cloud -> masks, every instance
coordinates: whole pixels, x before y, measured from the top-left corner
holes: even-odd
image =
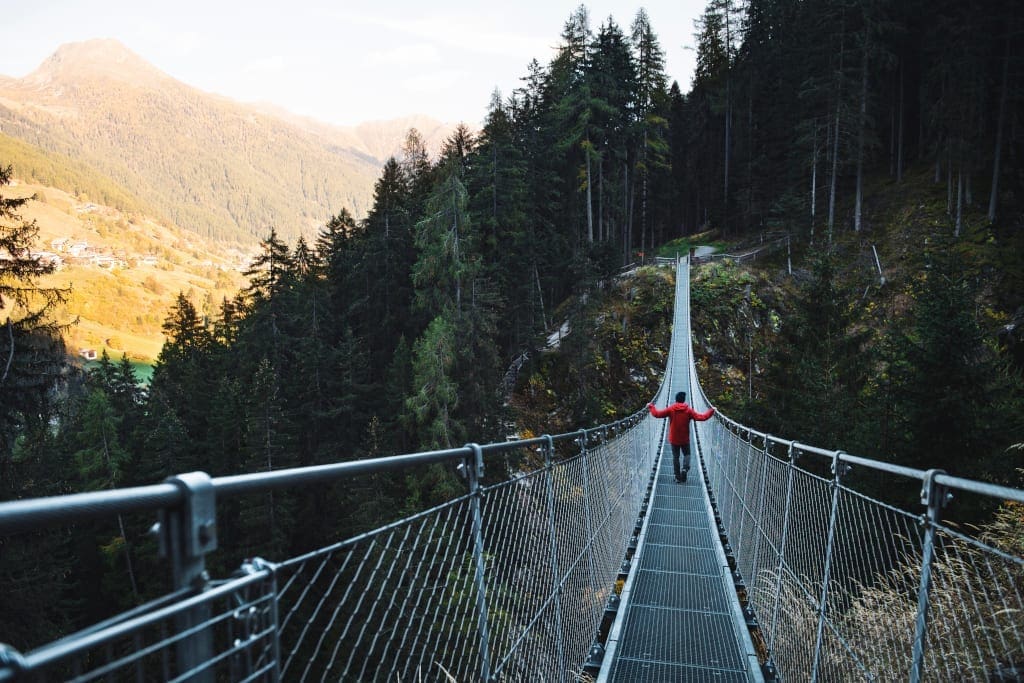
[[[406,45],[384,50],[375,50],[366,54],[363,59],[364,64],[370,66],[392,65],[403,66],[414,66],[440,63],[441,57],[435,45],[424,43]]]
[[[433,45],[441,45],[475,53],[524,59],[539,53],[543,55],[552,41],[522,33],[516,33],[508,20],[498,16],[476,15],[468,18],[465,13],[439,14],[435,11],[429,16],[423,17],[399,16],[342,11],[334,14],[333,19],[347,25],[381,28],[421,40]]]
[[[244,74],[280,74],[285,72],[287,66],[285,58],[280,55],[275,55],[248,62],[242,69]]]
[[[464,81],[467,75],[465,71],[456,69],[434,71],[402,80],[402,86],[404,90],[413,93],[428,93],[450,89],[457,84]]]
[[[187,56],[192,54],[201,46],[201,39],[199,33],[194,31],[189,31],[172,35],[169,40],[170,47],[174,54],[178,56]]]

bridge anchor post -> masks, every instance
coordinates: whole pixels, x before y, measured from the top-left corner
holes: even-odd
[[[489,626],[485,572],[485,556],[481,504],[481,480],[484,476],[483,453],[479,444],[471,443],[465,446],[470,451],[466,458],[464,470],[466,474],[469,488],[472,520],[473,552],[475,568],[474,577],[477,593],[478,623],[478,631],[481,663],[480,680],[487,681],[491,679],[489,643]]]
[[[927,622],[936,529],[942,509],[951,501],[952,495],[942,486],[935,481],[937,475],[946,473],[943,469],[930,469],[925,475],[922,486],[921,497],[922,504],[928,507],[920,522],[925,526],[922,553],[922,564],[918,595],[918,604],[912,653],[912,661],[909,679],[910,683],[917,683],[921,680],[927,628]]]
[[[215,491],[210,476],[203,472],[192,472],[169,477],[167,481],[177,486],[184,494],[184,501],[179,507],[161,511],[159,525],[161,555],[169,559],[175,589],[190,588],[199,594],[206,589],[209,579],[205,566],[205,554],[217,548]],[[176,660],[179,676],[192,672],[188,680],[213,682],[213,668],[198,669],[213,659],[213,636],[211,628],[207,627],[211,614],[209,605],[201,605],[176,617],[176,629],[179,633],[194,630],[194,634],[181,640],[176,646]]]

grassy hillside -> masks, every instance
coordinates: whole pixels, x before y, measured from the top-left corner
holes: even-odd
[[[155,359],[163,343],[161,327],[178,292],[185,292],[201,312],[215,316],[222,298],[233,296],[246,283],[240,272],[248,261],[250,254],[200,239],[148,217],[91,201],[84,193],[78,197],[49,186],[22,182],[2,190],[5,197],[32,197],[21,209],[22,219],[36,222],[39,229],[38,250],[56,253],[64,262],[63,268],[41,280],[42,285],[72,289],[67,303],[54,312],[58,322],[73,323],[65,334],[70,352],[77,356],[81,350],[92,349],[99,353],[105,348],[113,359],[127,353],[128,358],[149,363]],[[74,258],[66,250],[71,244],[88,244],[88,257]],[[118,263],[111,267],[94,263],[91,259],[112,259]],[[57,240],[67,240],[64,252],[54,245]],[[94,178],[86,172],[82,178]]]
[[[285,240],[292,241],[300,234],[309,235],[344,207],[360,216],[367,211],[381,163],[367,153],[350,148],[347,136],[315,132],[221,97],[209,95],[164,75],[113,41],[93,41],[63,47],[31,76],[18,80],[0,77],[0,125],[6,134],[40,148],[88,164],[179,226],[211,239],[255,242],[273,226]]]
[[[0,132],[0,162],[13,167],[14,176],[44,186],[63,189],[75,196],[87,198],[92,201],[115,208],[125,213],[142,213],[157,218],[161,217],[152,207],[88,165],[67,156],[53,152],[45,152],[39,148]]]
[[[901,184],[882,174],[867,182],[863,231],[852,231],[852,205],[841,205],[831,244],[819,225],[812,243],[807,225],[791,225],[792,252],[781,249],[746,263],[714,261],[695,269],[692,299],[695,351],[701,381],[714,403],[739,420],[778,435],[917,467],[944,467],[953,474],[1019,485],[1020,460],[1012,446],[1024,440],[1024,424],[1016,407],[1024,404],[1024,233],[1020,214],[1010,215],[1001,228],[989,225],[980,201],[967,208],[959,237],[947,208],[947,185],[933,182],[933,169],[921,167],[907,172]],[[816,266],[831,251],[832,277],[825,281]]]

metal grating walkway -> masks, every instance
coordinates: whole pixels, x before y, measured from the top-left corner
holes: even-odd
[[[667,445],[662,455],[649,510],[641,532],[633,567],[622,593],[622,608],[607,642],[607,655],[598,680],[640,682],[712,681],[721,682],[762,680],[731,580],[731,574],[713,524],[713,518],[696,454],[687,484],[675,483]]]

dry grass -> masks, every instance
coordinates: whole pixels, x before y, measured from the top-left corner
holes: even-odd
[[[142,216],[127,216],[113,208],[95,205],[57,189],[30,184],[4,188],[5,197],[36,197],[22,207],[23,220],[36,222],[39,232],[35,249],[50,252],[52,239],[67,238],[73,242],[87,242],[92,248],[130,257],[155,254],[160,258],[157,267],[134,263],[134,267],[109,271],[90,266],[69,266],[40,280],[42,286],[73,289],[68,303],[55,313],[58,322],[80,321],[68,330],[65,337],[72,354],[86,348],[105,350],[115,360],[125,353],[134,360],[153,361],[163,345],[161,326],[179,292],[188,293],[200,312],[215,315],[216,310],[204,311],[209,301],[216,307],[224,297],[231,298],[246,282],[238,270],[244,257],[239,251],[229,252],[226,246],[201,239]]]
[[[1021,504],[1006,504],[978,537],[991,548],[987,550],[949,534],[937,535],[922,681],[938,682],[1004,680],[995,677],[1006,667],[1024,661],[1024,508]],[[828,618],[856,657],[852,657],[827,630],[819,670],[819,680],[843,680],[906,681],[911,669],[921,557],[906,557],[902,563],[870,585],[859,586],[846,596],[836,584],[830,588]],[[818,619],[817,606],[791,577],[785,576],[778,592],[778,621],[774,630],[772,658],[787,680],[808,680],[811,674]],[[775,576],[759,585],[761,604],[775,604]],[[769,626],[771,615],[762,615],[762,625]],[[835,607],[840,604],[850,604],[844,612]]]

